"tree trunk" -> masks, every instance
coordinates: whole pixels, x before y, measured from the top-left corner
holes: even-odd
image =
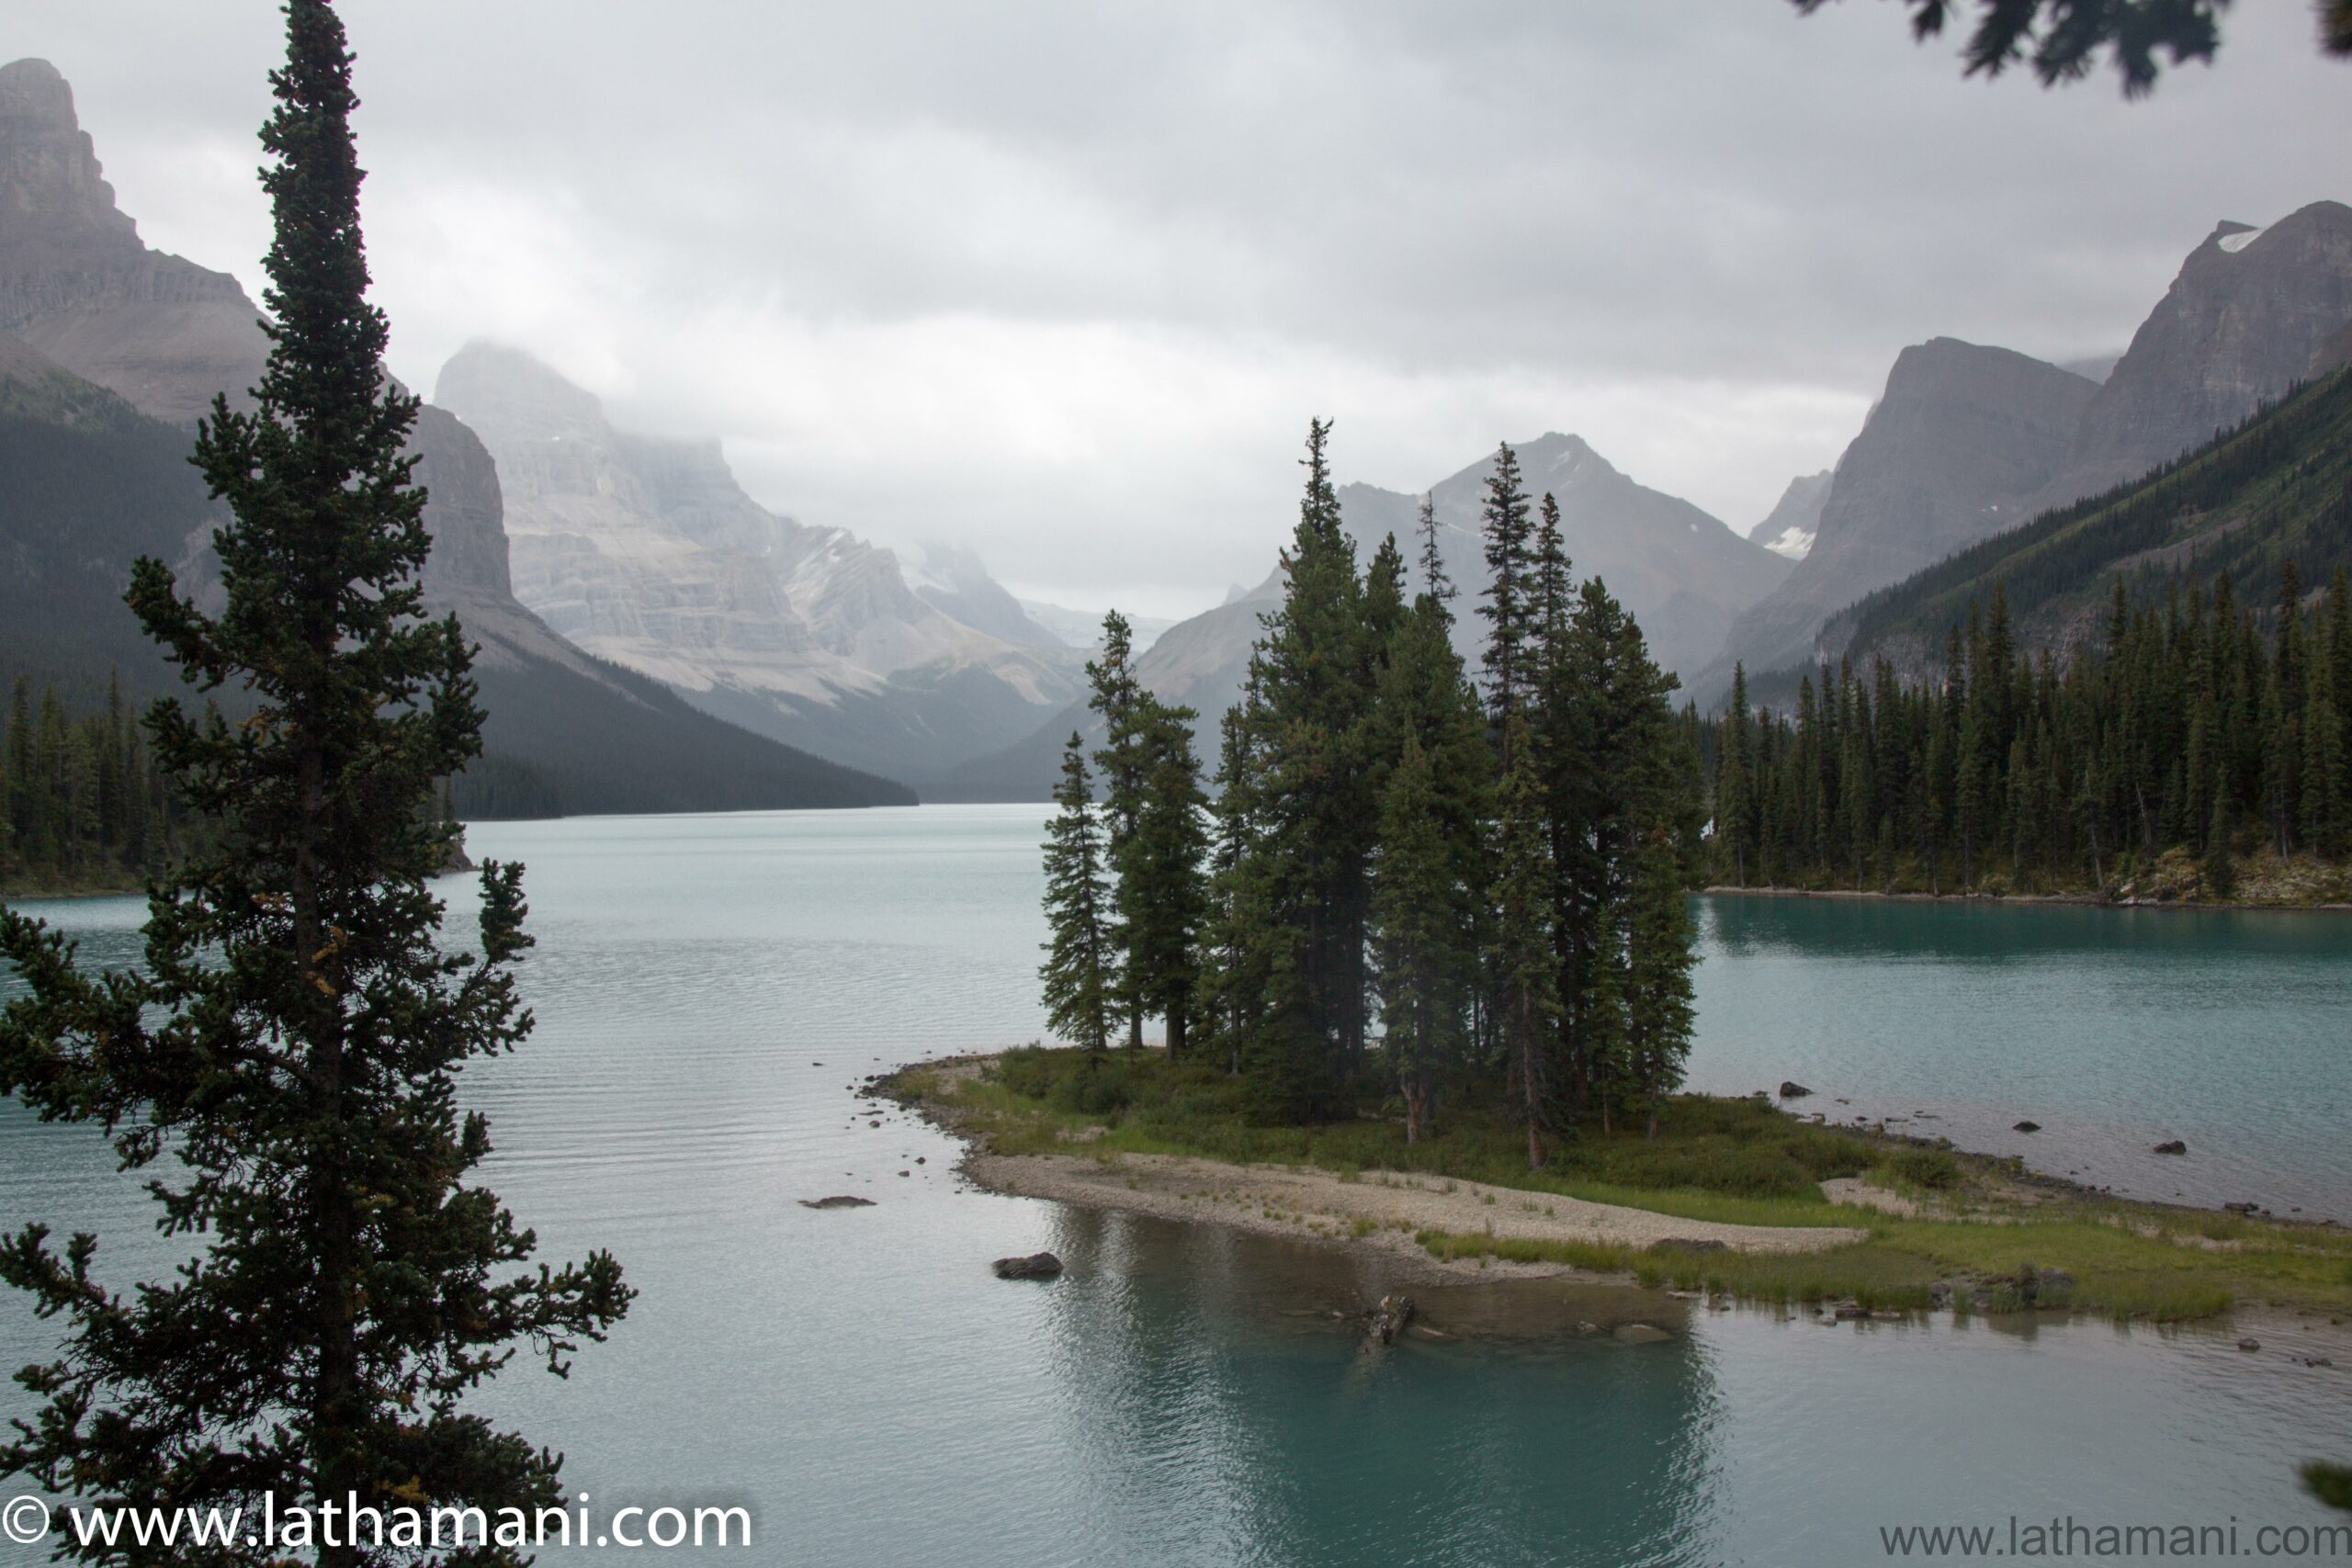
[[[1531,1169],[1542,1169],[1546,1159],[1542,1132],[1542,1100],[1539,1074],[1534,1057],[1537,1043],[1531,998],[1522,986],[1518,1007],[1521,1033],[1520,1052],[1520,1075],[1528,1122],[1528,1145]]]
[[[343,1137],[322,1136],[311,1157],[309,1196],[312,1210],[316,1282],[312,1300],[317,1357],[310,1399],[310,1476],[319,1502],[339,1501],[361,1485],[356,1440],[359,1375],[356,1337],[357,1223],[348,1179],[342,1168]],[[332,940],[322,915],[314,831],[296,851],[288,877],[293,954],[302,999],[311,1011],[305,1054],[311,1075],[311,1112],[321,1128],[338,1128],[343,1121],[344,1046],[338,971],[331,978]],[[324,757],[314,746],[299,757],[304,815],[314,825],[324,807]],[[356,1546],[322,1547],[318,1562],[325,1568],[360,1562]]]

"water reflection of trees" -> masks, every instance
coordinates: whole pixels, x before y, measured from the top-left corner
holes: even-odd
[[[1688,1339],[1641,1348],[1595,1340],[1544,1340],[1510,1346],[1414,1340],[1380,1358],[1362,1356],[1351,1333],[1318,1314],[1375,1294],[1391,1282],[1380,1261],[1199,1225],[1179,1225],[1072,1210],[1058,1218],[1055,1247],[1071,1265],[1049,1317],[1075,1495],[1095,1539],[1122,1542],[1121,1559],[1140,1563],[1383,1564],[1663,1563],[1706,1561],[1716,1400],[1703,1354]]]

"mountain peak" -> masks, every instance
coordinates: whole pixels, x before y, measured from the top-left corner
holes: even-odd
[[[128,249],[139,246],[134,222],[116,208],[114,190],[102,177],[92,138],[79,128],[71,85],[50,62],[28,57],[0,67],[0,251],[19,253],[99,242]]]
[[[498,442],[546,440],[604,434],[608,429],[600,400],[526,350],[480,338],[466,343],[444,366],[436,378],[432,400],[459,417]]]
[[[1515,446],[1524,479],[1532,491],[1559,491],[1577,483],[1615,475],[1619,472],[1579,434],[1546,432],[1536,439]]]
[[[2222,221],[2184,260],[2170,288],[2135,333],[2132,344],[2086,412],[2067,470],[2039,500],[2041,507],[2058,505],[2139,477],[2239,422],[2324,362],[2328,342],[2352,321],[2352,206],[2325,199],[2308,204],[2265,226]]]

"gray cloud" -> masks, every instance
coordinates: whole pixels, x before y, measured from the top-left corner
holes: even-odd
[[[2060,358],[2120,346],[2188,249],[2222,217],[2261,222],[2320,197],[2352,197],[2352,68],[2317,59],[2305,6],[2238,7],[2218,65],[2169,75],[2151,101],[2127,106],[2104,79],[2065,92],[1962,80],[1948,49],[1914,47],[1894,8],[1854,1],[1803,20],[1779,0],[1240,4],[597,4],[591,0],[353,0],[373,256],[401,374],[422,385],[465,337],[487,333],[532,347],[605,395],[621,419],[663,432],[721,435],[753,492],[778,508],[894,540],[965,539],[1014,585],[1053,599],[1182,611],[1263,570],[1290,521],[1296,445],[1309,412],[1337,415],[1342,474],[1404,489],[1428,484],[1502,438],[1575,429],[1632,474],[1744,525],[1767,511],[1789,475],[1833,461],[1900,346],[1942,332]],[[255,280],[266,215],[250,176],[277,21],[267,6],[32,0],[17,7],[11,51],[49,56],[69,75],[117,188],[151,241]]]

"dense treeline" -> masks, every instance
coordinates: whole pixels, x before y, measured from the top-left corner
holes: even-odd
[[[205,817],[188,809],[166,770],[158,765],[144,737],[144,722],[131,714],[119,680],[110,679],[104,711],[76,716],[51,686],[35,701],[29,681],[17,678],[0,720],[0,890],[20,896],[131,890],[164,874],[191,852],[210,847],[213,835]],[[440,821],[457,822],[456,798],[449,780],[435,785],[428,809]],[[461,838],[449,863],[464,866]]]
[[[0,888],[20,891],[89,891],[135,886],[164,869],[199,830],[156,765],[115,683],[104,712],[72,716],[52,687],[35,700],[28,681],[14,682],[0,742]]]
[[[1861,888],[2048,890],[2114,888],[2171,854],[2190,857],[2204,897],[2229,897],[2238,858],[2256,849],[2338,860],[2352,852],[2352,785],[2345,739],[2352,728],[2352,596],[2342,567],[2315,608],[2289,560],[2269,605],[2242,603],[2229,576],[2176,583],[2158,603],[2133,603],[2118,579],[2102,630],[2065,661],[2019,649],[2003,590],[1951,627],[1939,674],[1906,682],[1883,660],[1805,677],[1791,713],[1750,712],[1743,671],[1722,720],[1685,719],[1712,767],[1714,874],[1728,883]]]
[[[1326,1121],[1395,1096],[1410,1140],[1428,1134],[1442,1104],[1505,1109],[1524,1126],[1532,1165],[1583,1118],[1648,1113],[1679,1081],[1690,1032],[1691,930],[1683,897],[1700,813],[1697,761],[1638,627],[1596,580],[1574,585],[1553,498],[1531,499],[1507,446],[1488,483],[1484,526],[1492,582],[1476,612],[1489,624],[1482,682],[1474,682],[1452,646],[1454,592],[1437,557],[1434,514],[1424,506],[1418,593],[1393,536],[1362,566],[1341,523],[1320,423],[1310,428],[1302,515],[1283,559],[1287,593],[1255,648],[1242,701],[1223,716],[1213,807],[1189,748],[1189,711],[1162,704],[1135,682],[1123,623],[1112,616],[1092,677],[1106,742],[1092,756],[1104,798],[1073,735],[1047,850],[1047,1010],[1058,1033],[1100,1050],[1122,1022],[1133,1045],[1148,1014],[1166,1017],[1170,1054],[1201,1051],[1247,1080],[1259,1115],[1271,1121]]]

